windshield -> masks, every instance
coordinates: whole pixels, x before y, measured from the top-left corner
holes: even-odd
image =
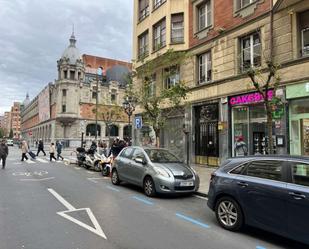
[[[152,162],[155,163],[177,163],[181,161],[176,157],[176,156],[165,150],[153,149],[145,149],[145,151],[149,157]]]

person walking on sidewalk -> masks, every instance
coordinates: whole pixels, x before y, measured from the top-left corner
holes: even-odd
[[[5,140],[2,140],[0,144],[0,159],[2,162],[2,169],[5,169],[6,163],[6,159],[8,155],[8,147],[5,142]]]
[[[55,145],[54,143],[51,143],[49,151],[50,153],[50,160],[51,162],[53,158],[56,162],[57,158],[56,160],[55,155],[56,150]]]
[[[63,161],[64,158],[61,156],[62,150],[62,145],[61,141],[56,141],[56,145],[57,155],[57,159],[58,161],[60,157]]]
[[[24,159],[28,160],[28,158],[26,154],[28,153],[29,149],[26,141],[24,141],[26,140],[22,141],[21,149],[22,151],[22,157],[21,161],[24,161]]]
[[[39,140],[38,146],[37,157],[41,151],[45,154],[43,155],[46,156],[46,154],[44,150],[44,144],[42,140]]]

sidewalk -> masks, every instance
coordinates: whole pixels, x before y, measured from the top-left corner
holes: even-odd
[[[207,196],[208,193],[210,180],[211,174],[213,172],[218,168],[216,167],[210,167],[206,165],[200,165],[192,164],[191,167],[196,171],[200,178],[200,186],[198,191],[197,194],[203,196]]]

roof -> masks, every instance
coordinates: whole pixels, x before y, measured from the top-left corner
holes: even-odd
[[[283,159],[290,160],[297,160],[309,162],[309,157],[305,156],[284,155],[256,155],[254,156],[246,156],[229,158],[226,160],[241,161],[248,161],[256,159],[260,159],[259,160],[263,159],[268,160],[266,159],[273,160],[279,160],[277,159],[285,160]]]
[[[79,51],[76,46],[76,40],[73,32],[72,34],[69,41],[70,41],[70,45],[67,47],[63,53],[61,58],[63,59],[67,59],[69,60],[69,64],[74,65],[76,64],[77,60],[81,60],[80,52]]]

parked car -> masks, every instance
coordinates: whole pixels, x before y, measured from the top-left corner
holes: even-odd
[[[6,141],[8,146],[14,146],[14,144],[13,140],[9,139]]]
[[[193,193],[199,189],[199,178],[197,174],[193,169],[182,162],[174,155],[167,150],[166,149],[152,148],[133,146],[124,148],[114,161],[112,172],[112,183],[116,185],[123,181],[142,187],[146,196],[154,196],[158,193]]]
[[[245,224],[256,227],[305,243],[309,244],[309,158],[288,156],[258,156],[254,157],[235,158],[227,160],[223,165],[212,174],[208,196],[208,205],[215,213],[219,223],[224,229],[235,231],[240,229]]]

